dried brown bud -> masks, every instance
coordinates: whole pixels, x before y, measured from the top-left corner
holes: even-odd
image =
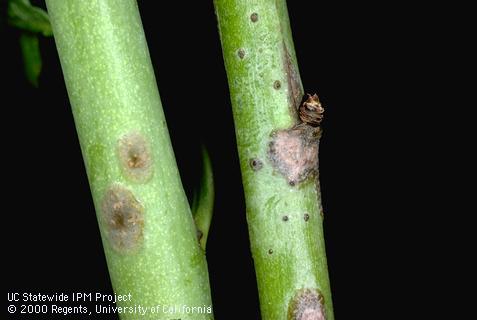
[[[315,127],[319,126],[323,119],[324,108],[322,106],[320,102],[317,93],[312,96],[309,94],[307,100],[303,102],[299,109],[299,115],[302,122],[311,126]]]

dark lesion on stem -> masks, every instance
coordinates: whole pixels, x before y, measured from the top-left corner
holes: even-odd
[[[303,94],[302,85],[299,73],[297,68],[284,41],[283,43],[283,60],[284,70],[286,74],[288,87],[289,102],[292,110],[297,110],[302,100]]]
[[[118,184],[112,184],[106,191],[103,197],[101,208],[101,215],[105,232],[113,249],[120,253],[129,253],[134,251],[139,248],[142,243],[143,238],[144,220],[144,208],[136,198],[132,191],[125,187]]]
[[[318,154],[319,148],[318,144],[322,131],[320,126],[323,119],[324,108],[321,104],[317,95],[308,95],[301,105],[295,110],[300,122],[289,129],[274,131],[271,135],[271,140],[269,144],[268,154],[274,168],[287,178],[288,184],[293,187],[302,182],[311,176],[317,176],[318,172]]]
[[[287,320],[326,320],[325,308],[324,306],[325,302],[322,293],[318,289],[312,288],[307,288],[303,289],[297,290],[289,303],[288,314]]]
[[[138,132],[131,132],[122,136],[118,141],[118,155],[122,170],[129,179],[135,182],[144,183],[151,179],[153,172],[153,162],[149,144],[145,136]]]
[[[304,97],[303,88],[297,66],[284,40],[283,42],[282,56],[283,58],[283,71],[285,72],[288,92],[288,99],[290,114],[295,120],[295,125],[287,129],[272,131],[270,137],[271,139],[268,145],[268,156],[274,168],[286,178],[289,185],[294,187],[311,177],[318,175],[318,157],[319,141],[322,133],[321,124],[323,120],[324,110],[317,94],[308,94]],[[278,90],[281,86],[276,85],[280,82],[274,82],[274,88]]]

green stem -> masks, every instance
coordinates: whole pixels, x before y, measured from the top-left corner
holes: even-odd
[[[262,316],[263,320],[275,320],[334,319],[328,274],[322,224],[323,220],[318,178],[318,146],[320,129],[299,122],[297,109],[304,94],[299,75],[285,0],[214,0],[231,95],[246,202],[251,246],[257,277]]]
[[[202,145],[202,175],[199,187],[195,191],[192,206],[192,211],[197,229],[199,242],[203,250],[206,251],[206,244],[210,227],[214,206],[214,186],[212,164],[208,153],[205,147]]]
[[[40,49],[39,40],[38,35],[27,32],[22,32],[19,40],[23,58],[25,75],[28,80],[34,87],[38,87],[39,83],[39,77],[41,72],[42,64]]]
[[[46,0],[47,5],[59,54],[97,214],[109,270],[114,290],[119,294],[131,294],[131,300],[117,302],[122,307],[138,305],[148,309],[143,319],[212,319],[210,290],[205,256],[197,241],[196,231],[187,199],[182,186],[171,145],[136,1],[132,0],[117,1],[113,0],[89,1],[79,0]],[[121,319],[138,319],[139,313],[120,313]],[[177,308],[178,313],[164,313],[163,306]],[[189,314],[184,307],[201,307]]]

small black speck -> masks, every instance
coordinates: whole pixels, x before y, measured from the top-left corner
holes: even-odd
[[[251,167],[254,171],[256,171],[260,170],[263,166],[263,164],[261,160],[254,158],[252,159],[250,159],[249,163]]]
[[[251,21],[253,22],[257,22],[258,20],[258,14],[256,13],[252,13],[250,17]]]
[[[240,48],[237,53],[240,59],[243,59],[245,55],[245,50],[242,48]]]
[[[283,221],[285,222],[289,220],[289,217],[286,215],[285,214],[282,218]]]
[[[273,254],[273,250],[271,249],[269,249],[268,252],[268,254],[271,254],[269,255]]]
[[[291,180],[288,182],[290,186],[295,186],[295,181],[293,180]]]
[[[278,90],[279,89],[281,88],[281,82],[278,80],[276,80],[273,85],[274,89]]]
[[[304,220],[307,222],[308,221],[310,217],[308,213],[305,213],[304,216]]]

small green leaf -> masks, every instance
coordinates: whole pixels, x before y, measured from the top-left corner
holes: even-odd
[[[24,69],[26,77],[33,86],[38,87],[39,77],[41,71],[42,65],[38,36],[30,33],[23,32],[19,38],[23,58],[24,64]]]
[[[52,36],[52,30],[48,15],[45,11],[38,7],[32,6],[28,0],[10,0],[8,4],[8,23],[13,26],[23,30],[35,33],[40,33],[46,36]]]
[[[212,166],[209,155],[205,147],[202,147],[202,161],[203,165],[202,174],[200,185],[194,192],[194,195],[192,205],[192,212],[198,232],[200,246],[205,250],[209,230],[213,213],[214,201],[214,186]]]

